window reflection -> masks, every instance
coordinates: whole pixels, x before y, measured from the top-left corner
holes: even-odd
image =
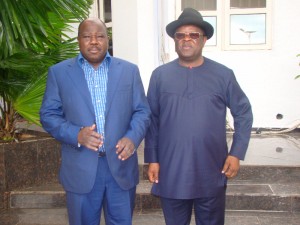
[[[264,14],[253,14],[249,15],[231,15],[230,18],[230,44],[265,44],[266,42],[266,15]]]

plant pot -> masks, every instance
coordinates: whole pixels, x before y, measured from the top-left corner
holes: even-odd
[[[14,142],[8,143],[0,143],[0,208],[6,208],[6,194],[13,190],[20,188],[32,187],[33,186],[57,182],[60,163],[60,143],[44,133],[43,135],[33,137],[32,135],[28,140],[24,140],[18,143]]]

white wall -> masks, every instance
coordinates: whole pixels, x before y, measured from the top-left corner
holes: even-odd
[[[300,4],[300,0],[290,0],[288,5],[286,1],[278,0],[273,1],[272,24],[272,46],[271,50],[246,51],[225,51],[205,52],[204,55],[224,64],[233,69],[240,84],[249,98],[253,107],[254,121],[253,127],[277,127],[281,128],[290,127],[300,123],[300,79],[295,81],[294,77],[300,73],[300,66],[299,68],[300,57],[295,56],[300,53],[300,16],[299,12]],[[283,114],[283,119],[279,120],[275,118],[278,113]]]
[[[266,128],[273,127],[284,128],[293,126],[300,122],[300,79],[294,81],[294,77],[300,73],[300,68],[299,66],[300,58],[295,56],[300,53],[300,15],[299,11],[300,5],[300,0],[289,0],[288,4],[282,0],[274,0],[273,4],[272,19],[272,46],[271,50],[246,51],[223,51],[219,50],[209,51],[204,50],[204,55],[212,59],[224,64],[233,69],[241,86],[250,99],[253,108],[254,118],[254,127],[262,127]],[[112,0],[113,29],[114,39],[114,55],[138,64],[145,87],[147,89],[151,73],[155,67],[175,57],[173,40],[168,37],[165,32],[165,26],[170,22],[176,19],[175,12],[175,0],[166,0],[162,1],[158,0],[129,0],[125,1],[121,0]],[[278,113],[283,114],[283,119],[279,120],[275,118]]]
[[[145,90],[147,90],[149,80],[152,71],[158,64],[158,58],[159,56],[157,48],[158,37],[157,32],[158,32],[157,25],[157,0],[150,1],[148,0],[112,0],[112,10],[113,32],[113,42],[114,56],[122,58],[138,65],[140,70]]]
[[[246,51],[223,51],[219,50],[209,51],[204,50],[204,55],[219,62],[224,64],[233,69],[241,86],[250,99],[253,108],[254,120],[253,127],[265,127],[263,128],[276,127],[281,128],[292,127],[300,123],[300,79],[295,81],[294,77],[300,73],[300,68],[299,66],[300,58],[295,56],[300,53],[300,16],[299,12],[300,4],[300,0],[290,0],[288,5],[285,1],[279,0],[273,0],[272,23],[272,46],[271,50]],[[175,7],[170,7],[175,2],[172,0],[167,0],[169,5],[166,11],[165,17],[168,22],[163,21],[164,28],[170,22],[176,19],[175,14]],[[170,59],[176,57],[173,40],[169,39],[167,46],[170,47],[166,50],[170,55]],[[279,120],[275,118],[278,113],[283,114],[283,119]]]
[[[113,25],[112,29],[113,35],[113,48],[114,56],[122,58],[134,63],[138,65],[138,19],[139,21],[137,9],[138,5],[138,0],[111,0],[112,8],[112,17]]]
[[[145,90],[147,90],[150,77],[153,69],[158,65],[159,59],[158,45],[159,39],[158,23],[159,17],[159,13],[158,2],[155,0],[138,0],[138,63],[140,70]]]

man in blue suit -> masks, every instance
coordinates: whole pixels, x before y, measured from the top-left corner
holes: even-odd
[[[95,18],[89,18],[80,23],[78,30],[78,39],[80,54],[76,57],[59,63],[49,68],[47,85],[40,113],[41,122],[45,130],[61,143],[61,156],[60,181],[66,192],[69,221],[70,225],[100,225],[101,211],[104,202],[107,216],[106,220],[108,224],[121,225],[131,225],[133,212],[136,187],[139,181],[137,156],[136,149],[144,137],[149,124],[150,111],[140,76],[137,66],[126,61],[111,56],[108,52],[108,38],[106,26],[103,22]]]
[[[196,10],[188,8],[183,10],[178,19],[168,24],[166,28],[167,34],[174,39],[178,58],[153,70],[147,96],[152,113],[151,124],[145,139],[145,162],[149,162],[149,169],[148,173],[149,179],[153,184],[152,193],[159,196],[167,225],[189,225],[194,207],[196,225],[224,225],[225,195],[227,178],[232,178],[237,175],[240,160],[244,159],[250,137],[252,122],[252,113],[249,101],[237,82],[232,70],[214,61],[202,56],[202,50],[207,40],[213,36],[213,28],[208,22],[204,21],[200,13]],[[229,108],[234,119],[235,133],[230,151],[228,151],[226,139],[226,116],[227,108]]]

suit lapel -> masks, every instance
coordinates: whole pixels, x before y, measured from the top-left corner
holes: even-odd
[[[77,57],[70,61],[69,68],[67,74],[67,75],[69,78],[73,83],[76,90],[77,89],[81,94],[82,98],[85,98],[85,102],[87,103],[89,109],[92,109],[92,113],[94,114],[94,110],[90,93],[88,87],[87,82],[85,78],[84,73],[82,69],[78,64],[77,59],[78,61],[78,57]],[[66,82],[68,82],[67,79]]]
[[[75,88],[80,92],[82,97],[85,98],[89,109],[92,109],[92,113],[94,113],[94,108],[93,106],[91,97],[86,80],[84,76],[84,73],[82,69],[78,64],[77,61],[77,57],[70,61],[68,72],[67,75],[69,78],[73,83]],[[120,62],[116,61],[112,56],[108,72],[107,94],[106,106],[106,110],[105,114],[106,116],[111,106],[112,101],[116,92],[121,76],[120,75],[120,71],[119,66],[120,68]]]
[[[119,69],[120,65],[118,64],[121,64],[117,61],[112,57],[112,58],[108,72],[108,78],[107,91],[106,110],[105,115],[107,116],[108,113],[117,88],[120,81],[121,76],[120,75],[120,71]]]

